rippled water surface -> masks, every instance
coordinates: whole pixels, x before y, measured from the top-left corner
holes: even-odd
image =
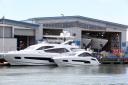
[[[128,65],[111,65],[112,64],[108,65],[92,66],[70,67],[66,67],[48,66],[0,66],[0,85],[128,85]]]

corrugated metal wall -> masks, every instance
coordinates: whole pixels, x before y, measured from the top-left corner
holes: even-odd
[[[15,29],[14,35],[18,35],[29,36],[34,36],[34,30],[32,29]]]
[[[9,38],[12,37],[12,27],[2,27],[1,25],[0,30],[0,38],[4,37],[3,36],[3,28],[4,30],[4,36],[5,38]]]

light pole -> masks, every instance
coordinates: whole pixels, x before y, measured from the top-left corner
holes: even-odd
[[[3,27],[2,25],[3,29],[2,27],[3,32],[2,30],[3,34],[2,32],[3,36],[2,35],[3,39],[3,43],[2,41],[3,45],[2,43],[3,47],[2,45],[3,49],[3,53],[4,53],[4,45],[5,47],[4,42],[4,36],[5,38],[4,33],[5,35],[4,31],[5,33],[4,24],[4,19],[5,19],[3,15],[2,20]],[[5,55],[3,55],[3,56],[4,56]]]

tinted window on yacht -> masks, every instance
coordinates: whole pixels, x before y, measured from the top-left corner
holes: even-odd
[[[38,60],[45,60],[50,62],[54,62],[53,59],[49,58],[41,57],[24,57],[25,59]]]
[[[50,48],[53,48],[55,46],[43,46],[37,49],[38,50],[42,50]]]
[[[56,53],[62,53],[69,52],[67,49],[63,48],[57,48],[53,49],[45,50],[45,52]]]
[[[13,57],[16,59],[21,59],[21,57]]]
[[[90,56],[93,56],[90,54],[85,52],[83,53],[77,56],[83,57]]]
[[[79,62],[90,63],[90,61],[82,60],[71,60],[74,62]]]

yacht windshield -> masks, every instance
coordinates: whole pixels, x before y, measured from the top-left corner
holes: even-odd
[[[53,48],[55,49],[51,49],[45,50],[45,52],[54,53],[65,53],[70,51],[64,48]]]
[[[75,52],[84,50],[85,49],[75,48],[71,48],[71,51]]]
[[[50,48],[53,48],[55,46],[43,46],[37,49],[38,50],[42,50]]]
[[[32,45],[34,46],[30,46],[25,49],[26,50],[42,50],[50,48],[53,48],[55,46],[40,46]]]
[[[34,45],[30,46],[24,49],[25,50],[31,50],[37,48],[35,47],[37,46]]]
[[[78,55],[78,56],[82,57],[91,56],[93,56],[89,53],[85,52]]]

